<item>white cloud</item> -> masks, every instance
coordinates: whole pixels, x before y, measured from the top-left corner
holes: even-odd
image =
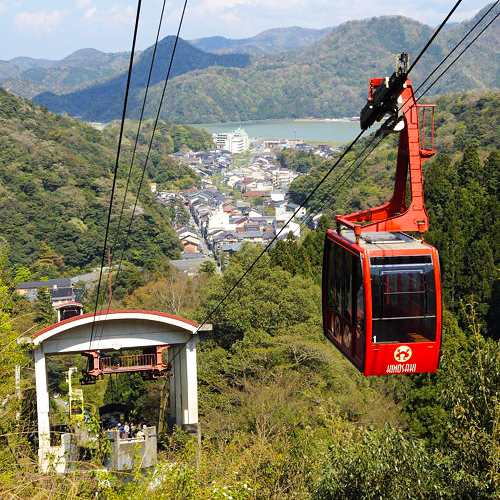
[[[64,12],[55,10],[57,11],[43,11],[31,12],[25,11],[15,15],[14,20],[15,25],[21,30],[25,31],[42,32],[51,32],[58,28],[65,15]]]
[[[0,2],[0,14],[1,14],[5,11],[7,7],[6,2]]]
[[[91,4],[91,0],[77,0],[77,5],[79,8],[83,8],[87,7]]]
[[[92,8],[87,9],[84,15],[84,19],[89,19],[93,18],[96,12],[97,12],[97,8],[96,7],[92,7]]]
[[[107,25],[109,28],[113,29],[119,26],[122,27],[131,25],[135,16],[135,9],[130,6],[125,7],[121,5],[116,4],[106,9],[93,7],[86,10],[84,17],[85,22],[91,22],[97,24]]]

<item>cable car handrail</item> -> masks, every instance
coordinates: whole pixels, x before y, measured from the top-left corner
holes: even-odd
[[[124,355],[112,356],[104,357],[100,359],[101,363],[101,369],[110,369],[130,367],[149,366],[153,366],[155,363],[155,354],[135,354],[133,355]]]

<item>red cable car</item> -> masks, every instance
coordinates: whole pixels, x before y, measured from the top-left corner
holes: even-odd
[[[441,298],[438,250],[423,241],[423,234],[429,227],[427,214],[424,207],[422,176],[422,163],[434,154],[434,105],[418,105],[415,101],[411,82],[406,76],[406,72],[400,68],[391,78],[371,79],[368,102],[361,114],[361,127],[366,128],[389,112],[394,115],[383,125],[391,124],[400,133],[394,193],[390,201],[382,206],[349,215],[336,217],[337,229],[327,231],[325,240],[323,274],[323,327],[325,336],[366,376],[394,374],[435,372],[438,366],[441,337]],[[431,149],[425,149],[424,134],[420,134],[418,122],[420,108],[432,108]],[[408,170],[410,174],[411,200],[409,204],[405,203]],[[400,105],[402,117],[394,117]],[[418,239],[406,232],[420,233]]]

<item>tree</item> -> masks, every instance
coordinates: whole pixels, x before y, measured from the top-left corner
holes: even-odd
[[[209,260],[205,260],[201,265],[199,271],[210,276],[214,275],[216,271],[216,265],[213,261]]]
[[[49,325],[55,322],[55,312],[52,305],[51,295],[46,288],[39,288],[37,295],[37,310],[35,320],[37,323]]]
[[[220,301],[241,277],[261,251],[260,247],[245,246],[233,256],[223,276],[207,283],[204,300],[198,314],[201,319],[210,314],[215,327],[212,336],[220,345],[227,347],[243,338],[246,332],[262,330],[272,335],[282,328],[288,328],[299,323],[304,323],[313,318],[319,317],[320,307],[320,289],[311,280],[299,275],[294,276],[289,272],[273,265],[268,255],[264,254],[252,270],[224,302],[224,307],[216,308]]]
[[[442,285],[445,303],[452,311],[459,313],[461,301],[477,301],[478,305],[477,310],[482,320],[486,319],[490,335],[494,334],[498,306],[492,299],[494,286],[500,264],[500,246],[495,235],[500,223],[492,218],[492,214],[500,209],[497,190],[497,180],[498,154],[491,153],[483,167],[481,163],[476,145],[472,144],[466,147],[461,160],[452,165],[448,156],[440,156],[429,165],[426,174],[425,192],[430,220],[430,229],[427,240],[438,248],[441,257]]]
[[[347,500],[371,500],[384,499],[417,500],[456,498],[447,494],[446,478],[442,470],[437,465],[435,457],[426,448],[423,442],[409,438],[400,430],[387,426],[382,430],[362,428],[345,430],[330,446],[324,465],[323,473],[314,496],[314,500],[335,500],[341,498]]]

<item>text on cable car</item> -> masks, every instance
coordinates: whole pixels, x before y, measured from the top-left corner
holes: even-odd
[[[390,374],[391,373],[411,373],[416,372],[416,367],[417,369],[416,363],[412,364],[408,364],[388,365],[387,368],[386,373]]]

